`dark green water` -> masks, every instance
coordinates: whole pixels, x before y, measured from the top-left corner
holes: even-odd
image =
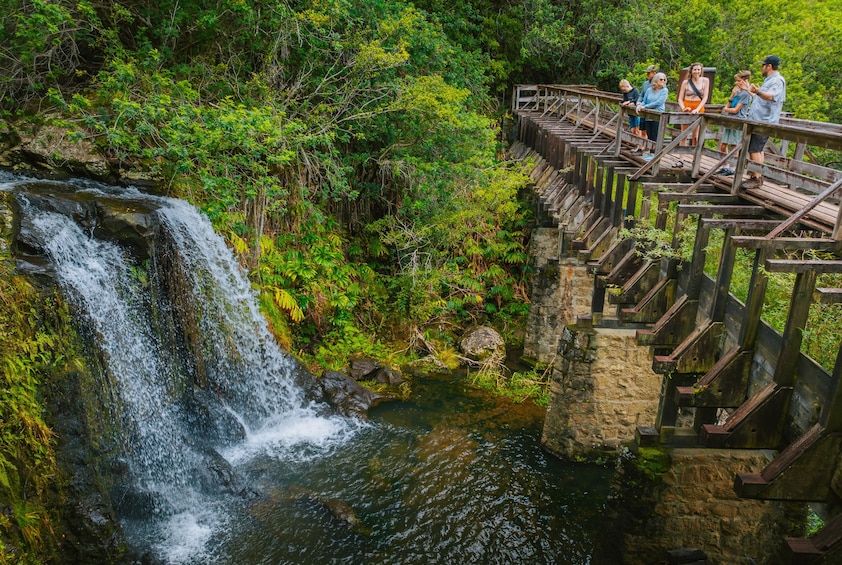
[[[245,472],[251,484],[265,496],[242,507],[242,516],[231,520],[224,540],[216,539],[212,560],[219,563],[256,564],[346,563],[350,564],[495,563],[537,563],[588,564],[607,491],[611,470],[598,466],[565,464],[542,451],[539,445],[543,411],[492,397],[466,386],[459,377],[437,377],[416,382],[412,400],[381,405],[371,412],[372,425],[330,453],[305,461],[282,462],[271,458],[258,458],[250,462]],[[352,510],[358,522],[353,526],[333,515],[328,507],[336,504]]]

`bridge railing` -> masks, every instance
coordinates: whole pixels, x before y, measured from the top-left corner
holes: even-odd
[[[660,160],[666,154],[687,156],[692,164],[692,176],[707,178],[728,161],[724,152],[718,151],[719,140],[725,127],[742,131],[742,145],[735,159],[736,171],[732,179],[731,194],[739,194],[744,172],[753,171],[779,186],[790,188],[800,193],[820,197],[822,202],[839,205],[838,190],[832,188],[842,180],[842,170],[828,165],[842,166],[842,125],[783,117],[778,125],[740,119],[721,113],[722,105],[707,105],[705,114],[697,115],[680,112],[676,103],[667,101],[665,112],[643,110],[638,114],[646,119],[660,121],[659,134],[656,140],[647,140],[634,136],[629,130],[627,117],[639,113],[620,105],[622,98],[620,94],[602,91],[586,85],[517,85],[512,101],[514,113],[532,112],[573,122],[586,131],[612,140],[611,149],[615,157],[637,145],[643,145],[654,151],[656,158],[644,166],[647,171],[657,173]],[[770,136],[765,152],[765,162],[761,165],[748,159],[748,142],[752,133]],[[676,143],[683,129],[698,129],[699,144],[692,147]],[[834,238],[842,238],[842,216],[833,225]],[[716,164],[704,171],[704,162]],[[821,153],[823,165],[815,153]]]

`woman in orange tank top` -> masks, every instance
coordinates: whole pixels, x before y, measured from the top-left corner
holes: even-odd
[[[679,88],[678,99],[678,104],[682,112],[694,114],[704,113],[704,107],[710,91],[710,82],[708,78],[703,76],[703,65],[698,62],[691,64],[689,71],[689,77],[683,82]],[[698,132],[694,132],[693,137],[692,145],[696,145],[698,138]],[[686,129],[687,125],[681,125],[682,132]]]

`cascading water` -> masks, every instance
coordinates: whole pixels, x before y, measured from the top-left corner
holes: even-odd
[[[490,397],[464,384],[461,374],[413,379],[411,399],[377,406],[370,425],[329,414],[324,406],[309,402],[299,383],[307,381],[292,358],[277,348],[235,259],[202,215],[184,202],[75,180],[60,184],[0,175],[0,191],[13,192],[22,212],[14,256],[20,271],[58,282],[93,350],[83,385],[69,379],[67,394],[84,407],[67,417],[89,434],[68,426],[70,441],[88,442],[91,447],[70,453],[68,468],[94,491],[73,492],[84,505],[90,498],[118,511],[130,545],[167,565],[349,563],[412,565],[420,562],[589,564],[610,473],[604,467],[570,466],[547,456],[540,447],[541,410]],[[93,522],[103,515],[94,512],[83,516]],[[107,546],[107,532],[94,541]]]
[[[237,493],[230,477],[221,482],[218,475],[235,474],[229,467],[261,454],[276,458],[302,458],[325,452],[348,439],[361,424],[347,419],[324,414],[323,407],[307,403],[294,378],[296,363],[278,348],[257,308],[254,293],[228,248],[204,216],[183,201],[123,191],[121,198],[144,200],[144,207],[152,207],[163,238],[171,243],[154,245],[149,273],[119,244],[93,238],[70,216],[28,206],[26,193],[19,194],[26,218],[50,259],[61,287],[82,315],[90,335],[94,335],[114,403],[108,416],[119,422],[120,440],[133,482],[124,524],[128,537],[139,546],[152,547],[155,554],[166,563],[206,562],[205,548],[225,526],[226,506]],[[153,265],[164,260],[162,253],[176,254],[167,260],[167,270],[177,269],[182,283],[177,290],[189,296],[167,296]],[[185,335],[186,330],[172,330],[172,319],[191,319],[192,348],[170,342],[172,334]],[[196,395],[201,394],[202,415],[196,415]],[[200,364],[202,375],[188,374]],[[201,390],[191,385],[198,380],[204,381]],[[202,359],[184,359],[197,353]]]

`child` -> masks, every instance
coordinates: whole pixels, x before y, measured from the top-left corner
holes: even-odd
[[[640,93],[638,89],[632,86],[628,80],[623,79],[619,83],[619,88],[623,93],[623,100],[621,106],[631,108],[635,108],[637,103],[640,98]],[[642,137],[642,132],[640,128],[641,122],[641,118],[636,115],[629,115],[629,119],[630,131],[633,136]],[[643,150],[642,146],[638,145],[634,151]]]
[[[728,102],[727,106],[722,109],[723,113],[730,116],[744,119],[747,115],[748,110],[751,100],[751,96],[748,90],[748,86],[751,76],[751,71],[741,71],[734,76],[735,84]],[[719,150],[726,153],[741,142],[742,131],[737,129],[725,128],[720,141]],[[715,173],[723,176],[731,176],[735,173],[734,169],[726,164]]]

